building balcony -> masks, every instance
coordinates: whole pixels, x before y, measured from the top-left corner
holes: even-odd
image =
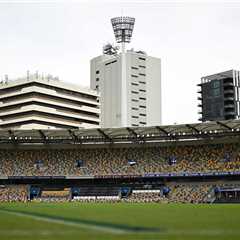
[[[234,89],[224,89],[224,94],[234,94]]]
[[[230,101],[226,100],[228,101],[224,101],[224,106],[230,105],[228,106],[232,105],[230,106],[235,106],[235,105],[234,101]]]
[[[230,104],[228,104],[224,105],[224,108],[227,109],[234,109],[235,107],[234,103]]]
[[[225,116],[235,116],[236,112],[235,114],[235,111],[225,111]]]
[[[224,101],[234,101],[234,96],[224,96]]]
[[[236,116],[234,115],[227,115],[226,117],[225,115],[225,120],[229,120],[236,119]]]
[[[203,106],[200,102],[197,106],[202,108],[202,106]]]
[[[228,81],[224,81],[223,85],[225,86],[223,87],[228,86],[234,86],[232,79],[231,82],[229,79]]]
[[[234,86],[230,85],[226,85],[226,87],[224,84],[224,90],[228,90],[229,89],[234,90]]]
[[[202,97],[199,97],[196,99],[202,101]]]

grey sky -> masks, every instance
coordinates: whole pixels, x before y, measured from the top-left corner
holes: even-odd
[[[149,0],[127,1],[110,0],[82,1],[16,1],[0,1],[0,77],[7,73],[12,78],[25,75],[27,70],[43,72],[59,76],[62,80],[88,86],[89,82],[89,59],[101,54],[103,44],[109,42],[114,43],[114,37],[110,22],[110,18],[121,14],[136,17],[136,22],[132,42],[128,47],[146,51],[148,54],[162,59],[163,123],[168,124],[173,123],[196,122],[198,118],[196,86],[202,76],[231,69],[240,69],[240,1],[153,1]]]

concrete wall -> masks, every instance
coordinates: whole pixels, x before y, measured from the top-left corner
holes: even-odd
[[[147,85],[146,83],[147,90],[146,88],[147,98],[147,124],[148,126],[161,125],[162,123],[162,99],[161,78],[161,63],[160,59],[152,57],[147,58],[146,77],[147,75],[146,79]]]

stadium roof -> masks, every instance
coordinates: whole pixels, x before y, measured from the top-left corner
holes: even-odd
[[[8,129],[4,130],[0,130],[0,144],[7,143],[21,144],[28,143],[53,143],[76,144],[80,144],[109,143],[144,142],[188,140],[196,140],[208,138],[215,138],[229,136],[235,136],[240,135],[240,120],[230,120],[226,121],[217,121],[211,122],[190,124],[170,125],[161,126],[139,127],[109,128],[83,129],[69,129],[47,130],[14,130]]]

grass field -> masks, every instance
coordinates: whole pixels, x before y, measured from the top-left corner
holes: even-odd
[[[14,203],[0,204],[0,240],[39,239],[56,239],[60,240],[65,239],[93,239],[104,240],[117,239],[136,240],[147,239],[151,240],[158,239],[212,239],[232,239],[240,239],[240,205],[208,205],[168,204],[93,204],[71,203],[31,203],[27,204]]]

